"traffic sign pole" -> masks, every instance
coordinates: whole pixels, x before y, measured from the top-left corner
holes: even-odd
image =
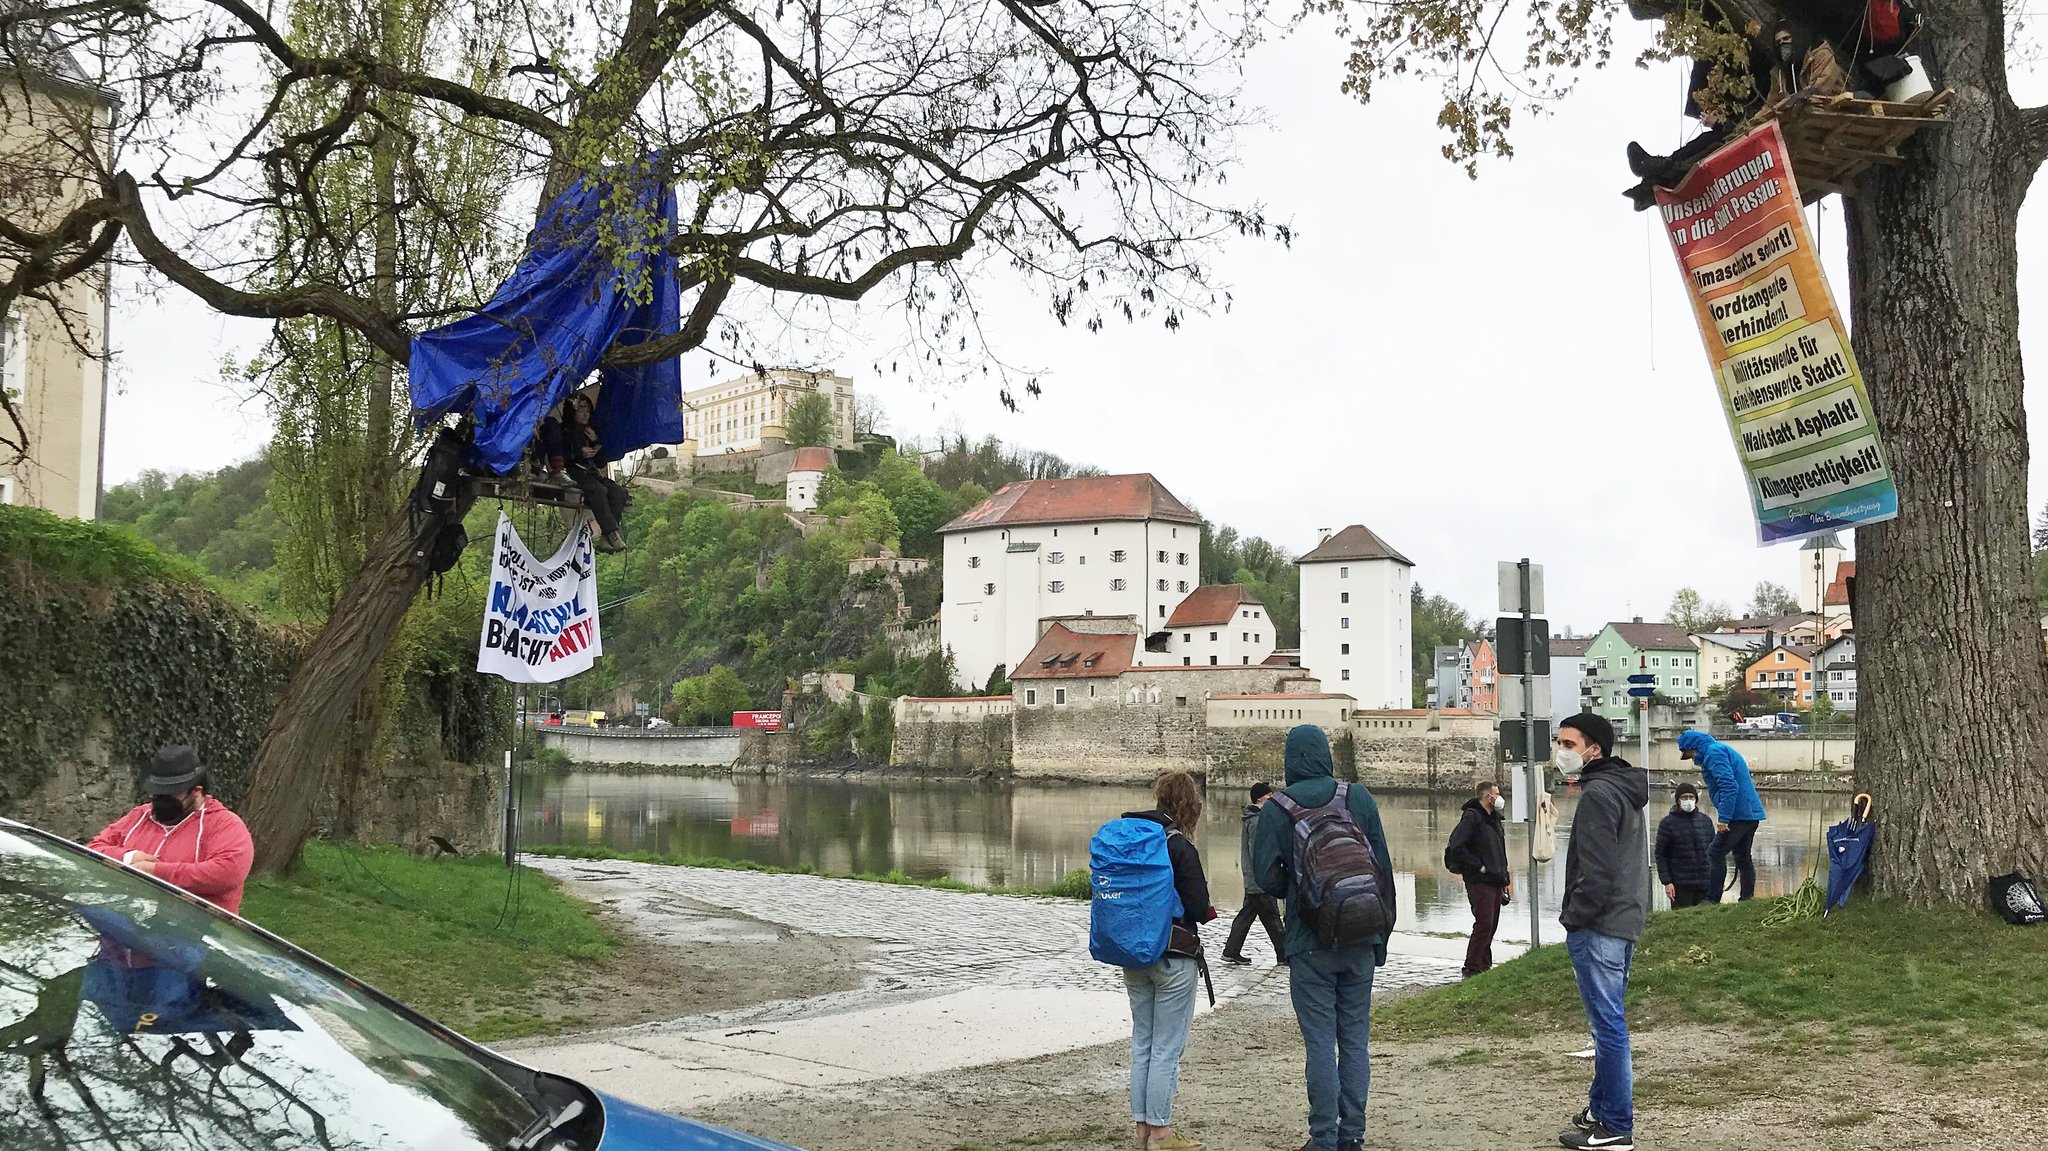
[[[1650,769],[1650,716],[1652,697],[1656,691],[1654,686],[1637,686],[1630,689],[1631,695],[1639,697],[1639,715],[1641,768],[1647,773]],[[1648,889],[1645,909],[1654,908],[1657,889],[1653,835],[1646,807],[1644,822]],[[1640,672],[1630,678],[1632,683],[1646,682],[1653,685],[1656,676]],[[1646,661],[1646,657],[1639,656],[1639,660]]]
[[[1538,809],[1535,701],[1533,691],[1535,637],[1531,632],[1530,622],[1533,612],[1532,565],[1525,556],[1517,565],[1520,584],[1520,601],[1522,621],[1522,663],[1521,676],[1525,747],[1523,768],[1528,824],[1528,865],[1525,871],[1526,887],[1525,896],[1530,916],[1530,951],[1540,946],[1540,882],[1537,867],[1535,840]]]

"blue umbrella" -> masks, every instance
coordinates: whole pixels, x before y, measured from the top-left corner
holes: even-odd
[[[1875,823],[1870,821],[1871,796],[1860,793],[1852,802],[1852,816],[1828,829],[1825,836],[1831,866],[1827,892],[1826,912],[1846,905],[1851,890],[1861,876],[1876,833]]]

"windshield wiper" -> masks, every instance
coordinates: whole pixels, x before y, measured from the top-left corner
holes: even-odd
[[[548,1145],[561,1130],[584,1114],[586,1107],[582,1100],[572,1100],[560,1110],[551,1114],[543,1113],[519,1135],[506,1144],[505,1151],[536,1151]]]

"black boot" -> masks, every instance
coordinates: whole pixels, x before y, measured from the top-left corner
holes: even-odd
[[[1632,173],[1641,179],[1650,177],[1654,166],[1665,158],[1651,155],[1639,143],[1631,142],[1627,146],[1628,165]]]

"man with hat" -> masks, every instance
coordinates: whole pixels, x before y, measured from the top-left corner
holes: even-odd
[[[1277,964],[1286,964],[1283,924],[1277,899],[1261,891],[1252,864],[1252,849],[1255,826],[1261,810],[1268,801],[1273,790],[1266,781],[1258,781],[1249,790],[1250,803],[1242,810],[1241,851],[1241,868],[1245,891],[1243,903],[1232,924],[1222,955],[1225,962],[1248,965],[1251,961],[1242,951],[1254,918],[1262,925],[1273,947]]]
[[[253,841],[244,822],[208,793],[209,775],[193,748],[167,745],[156,753],[143,774],[143,791],[152,798],[116,820],[89,842],[89,848],[208,900],[231,912],[238,912],[253,861]]]
[[[1686,908],[1718,900],[1716,873],[1712,865],[1711,852],[1717,834],[1712,819],[1698,809],[1698,788],[1692,782],[1684,782],[1677,787],[1672,808],[1661,820],[1656,834],[1654,855],[1658,878],[1674,908]]]

